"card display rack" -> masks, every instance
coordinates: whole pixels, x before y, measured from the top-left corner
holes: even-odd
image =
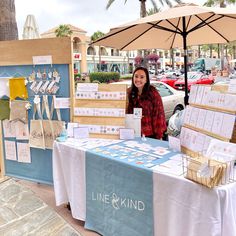
[[[82,96],[76,92],[77,94],[74,99],[73,110],[73,122],[78,122],[80,126],[89,126],[89,137],[94,138],[99,138],[118,139],[119,137],[118,128],[125,128],[125,120],[126,98],[126,94],[127,86],[120,84],[98,84],[98,93],[101,93],[105,97],[100,96],[96,96],[96,92],[88,92]],[[110,109],[117,109],[118,112],[120,108],[124,110],[124,115],[118,116],[110,116],[112,115],[107,116],[99,114],[100,115],[79,115],[75,112],[77,108],[90,109],[95,109],[99,110],[104,109],[104,115]],[[113,96],[110,100],[108,95],[117,95],[117,92],[124,96],[117,96],[116,100]]]
[[[211,86],[197,85],[193,90],[194,96],[190,100],[189,107],[186,108],[183,126],[181,133],[183,130],[182,136],[183,140],[181,144],[181,150],[183,154],[183,162],[184,176],[189,179],[210,188],[217,186],[235,182],[235,174],[234,161],[222,161],[222,162],[211,159],[205,156],[208,142],[208,146],[210,142],[209,140],[216,139],[226,142],[236,143],[236,124],[235,120],[236,116],[236,109],[229,109],[220,104],[220,100],[225,94],[229,94],[227,86]],[[212,104],[207,97],[210,91],[215,91],[212,93],[220,93],[218,100],[214,98],[214,94],[212,95]],[[204,143],[201,150],[195,147],[191,141],[192,138],[195,140],[195,144],[198,145],[202,142],[198,140],[203,137]],[[230,122],[230,130],[228,133],[223,131],[228,127],[225,123],[227,123],[227,119],[223,120],[226,116]],[[184,137],[187,130],[193,137],[189,138]],[[236,94],[230,94],[232,99],[236,98]],[[235,106],[230,104],[231,108]],[[204,114],[206,116],[198,117]],[[194,117],[190,118],[192,114]],[[218,120],[214,117],[220,118]],[[204,94],[204,88],[206,93]]]

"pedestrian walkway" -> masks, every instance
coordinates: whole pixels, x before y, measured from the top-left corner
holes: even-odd
[[[0,235],[8,236],[23,236],[27,235],[42,236],[88,236],[94,236],[98,234],[83,229],[83,225],[79,224],[77,225],[84,231],[82,234],[72,226],[73,224],[64,219],[56,210],[41,199],[47,195],[48,201],[55,205],[54,203],[54,195],[52,186],[43,185],[26,181],[9,178],[0,183]],[[62,206],[63,210],[67,212],[69,216],[70,212],[66,208]],[[70,216],[72,222],[74,221],[74,224],[80,222],[75,220]],[[37,192],[33,190],[38,189]]]

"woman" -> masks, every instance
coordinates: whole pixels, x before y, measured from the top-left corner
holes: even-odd
[[[143,67],[137,67],[134,72],[132,78],[132,86],[128,90],[128,104],[127,113],[133,114],[133,108],[142,108],[141,130],[142,136],[153,138],[160,139],[162,138],[163,134],[166,130],[166,123],[163,105],[162,100],[156,88],[150,84],[149,74],[147,69]]]

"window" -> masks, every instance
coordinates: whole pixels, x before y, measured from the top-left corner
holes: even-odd
[[[159,83],[161,84],[157,83],[159,84],[155,84],[155,83],[151,85],[155,86],[159,93],[161,97],[163,97],[173,95],[173,92],[167,87],[163,84]]]
[[[91,47],[88,47],[87,51],[87,55],[95,55],[96,54],[94,48],[90,46]]]

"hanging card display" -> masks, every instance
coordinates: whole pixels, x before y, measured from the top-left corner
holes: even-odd
[[[10,121],[6,119],[1,123],[3,123],[3,127],[4,137],[7,138],[15,138],[16,136],[16,126],[15,128],[16,123],[14,122],[10,122]]]
[[[18,162],[28,163],[32,163],[31,162],[30,150],[29,143],[19,143],[18,141],[17,146],[17,152]]]
[[[6,140],[4,141],[5,147],[5,156],[7,160],[17,161],[15,160],[17,160],[16,155],[16,146],[15,141],[10,141]]]
[[[43,128],[42,115],[40,107],[40,98],[39,100],[37,96],[36,99],[33,101],[35,102],[34,107],[33,119],[30,122],[30,134],[29,143],[30,147],[38,148],[41,149],[45,149],[45,142]],[[35,120],[36,111],[38,113],[39,119],[37,120]]]
[[[9,101],[9,100],[4,99],[0,99],[0,112],[1,110],[0,115],[0,120],[9,119],[10,114]]]
[[[10,119],[11,121],[15,121],[19,120],[23,122],[24,123],[26,123],[28,119],[27,109],[29,102],[27,101],[18,100],[14,100],[10,102]]]
[[[51,105],[51,110],[49,110],[48,98],[47,95],[44,95],[43,97],[42,113],[43,115],[45,109],[46,113],[46,116],[48,120],[43,119],[43,127],[45,144],[45,148],[50,149],[54,148],[53,147],[53,143],[56,138],[59,137],[63,129],[64,125],[64,121],[61,121],[60,109],[56,109],[57,119],[59,120],[52,120],[53,113],[54,109],[54,98]]]
[[[28,94],[27,89],[25,83],[25,78],[11,78],[13,79],[9,79],[9,85],[10,95],[10,99],[13,100],[18,97],[19,98],[26,99],[28,98]]]
[[[8,96],[9,98],[9,79],[7,78],[0,78],[0,98],[3,96]]]

